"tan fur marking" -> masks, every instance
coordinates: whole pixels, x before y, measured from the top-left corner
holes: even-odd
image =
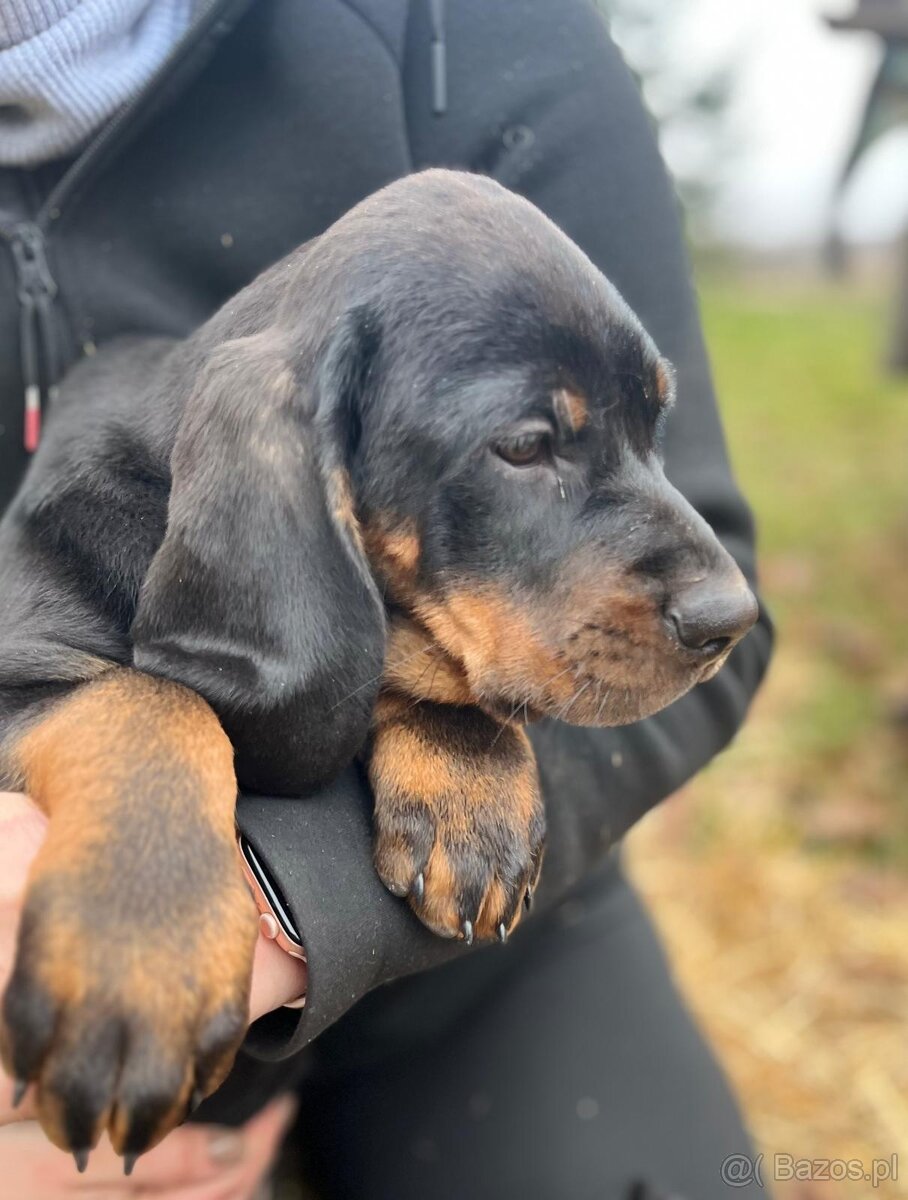
[[[369,769],[386,779],[393,779],[394,790],[401,796],[416,795],[427,804],[431,804],[457,792],[463,784],[463,778],[451,756],[441,746],[434,746],[416,731],[399,722],[387,724],[373,754]]]
[[[347,531],[358,551],[364,554],[364,542],[360,525],[356,515],[354,499],[349,474],[341,468],[335,468],[330,473],[328,483],[329,498],[335,520]]]
[[[410,902],[431,929],[448,934],[461,931],[465,920],[473,921],[477,938],[496,937],[501,923],[517,924],[524,891],[530,884],[544,826],[535,761],[524,729],[499,725],[485,716],[467,714],[463,707],[417,703],[397,694],[385,692],[377,705],[369,771],[375,798],[376,835],[375,862],[382,879],[398,893],[410,888]],[[424,870],[423,895],[413,894],[413,882],[418,871]],[[512,878],[515,863],[524,863],[520,878]],[[462,911],[462,905],[471,901],[476,911]]]
[[[465,673],[474,696],[483,697],[483,683],[493,666],[496,677],[513,679],[515,693],[520,687],[528,698],[536,695],[542,686],[549,685],[557,698],[568,699],[573,687],[573,681],[551,649],[544,644],[526,613],[502,592],[490,589],[449,593],[441,602],[426,600],[415,604],[415,612],[450,655],[463,663]]]
[[[460,920],[454,903],[457,887],[457,878],[449,859],[440,845],[436,844],[431,853],[425,874],[426,892],[426,902],[425,919],[431,928],[447,930],[454,935],[460,930]]]
[[[505,889],[500,880],[494,879],[485,897],[476,922],[476,935],[482,938],[491,938],[497,936],[498,927],[503,921],[508,909],[508,898]],[[517,923],[522,905],[518,905],[513,924]]]
[[[577,433],[587,424],[589,417],[588,403],[582,395],[563,387],[555,393],[555,403],[560,416],[564,419],[572,431]]]
[[[386,514],[364,522],[363,539],[366,555],[374,572],[388,587],[391,598],[400,603],[406,602],[411,594],[421,551],[419,537],[413,521],[402,521]]]
[[[134,773],[136,756],[151,763],[158,755],[165,761],[186,763],[204,782],[203,794],[214,818],[225,829],[233,820],[232,807],[223,801],[235,787],[232,748],[211,708],[197,694],[179,685],[122,668],[82,687],[25,730],[15,750],[28,793],[48,815],[84,828],[115,816],[126,771]]]
[[[663,404],[670,403],[674,394],[674,376],[671,366],[662,359],[656,364],[655,374],[658,397]]]
[[[154,1134],[155,1142],[183,1118],[194,1069],[195,1040],[207,1023],[231,1014],[221,1055],[205,1085],[210,1092],[228,1070],[242,1035],[257,926],[255,907],[242,878],[235,839],[234,811],[236,792],[232,746],[205,700],[179,685],[121,667],[83,685],[24,730],[14,748],[27,790],[50,818],[47,835],[30,871],[17,961],[33,986],[44,992],[60,1014],[59,1029],[38,1080],[38,1114],[46,1133],[60,1148],[68,1148],[62,1105],[52,1086],[68,1056],[79,1052],[68,1044],[66,1031],[94,1022],[102,1004],[106,1020],[144,1034],[137,1052],[145,1067],[172,1062],[182,1084]],[[113,1095],[96,1133],[110,1120],[114,1146],[122,1150],[127,1126]],[[9,1070],[17,1031],[4,1025],[0,1033],[0,1053]],[[188,838],[199,861],[192,871],[185,851]]]
[[[472,704],[474,700],[463,668],[442,649],[423,627],[400,616],[395,616],[390,623],[385,663],[384,686],[416,698],[454,704]]]
[[[633,589],[621,572],[610,572],[594,561],[580,558],[565,568],[565,582],[541,599],[520,598],[488,583],[464,586],[441,595],[413,598],[412,609],[421,624],[463,670],[473,701],[498,718],[533,719],[544,713],[573,723],[620,724],[646,716],[684,693],[696,680],[683,660],[665,654],[665,634],[660,613],[652,595]]]

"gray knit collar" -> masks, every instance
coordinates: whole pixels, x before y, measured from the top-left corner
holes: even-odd
[[[79,4],[81,0],[0,0],[0,49],[4,49],[24,42],[47,30],[52,25],[62,20]]]
[[[190,27],[197,0],[0,0],[0,165],[32,166],[73,153],[152,77]]]

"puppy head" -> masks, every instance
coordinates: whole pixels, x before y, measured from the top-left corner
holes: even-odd
[[[360,435],[353,463],[353,485],[370,563],[388,598],[426,631],[448,660],[443,674],[488,711],[503,715],[550,715],[576,723],[619,724],[643,718],[715,674],[757,617],[757,605],[741,573],[702,518],[665,479],[659,455],[659,429],[673,401],[672,371],[623,300],[582,253],[533,206],[485,179],[433,171],[391,187],[351,213],[346,247],[369,243],[368,272],[357,280],[380,324],[380,350],[359,411]],[[436,676],[422,667],[409,686]]]
[[[322,235],[259,278],[163,364],[150,405],[179,405],[166,534],[145,579],[132,632],[136,666],[184,683],[209,699],[231,736],[243,785],[293,793],[331,776],[356,752],[366,735],[385,655],[385,603],[405,614],[414,663],[430,649],[432,696],[480,704],[497,715],[550,714],[575,722],[625,723],[658,709],[715,671],[755,618],[756,605],[739,572],[707,526],[664,478],[658,456],[658,427],[672,400],[671,371],[617,293],[574,245],[533,206],[486,179],[434,170],[397,182],[360,204]],[[405,680],[418,695],[422,674]]]

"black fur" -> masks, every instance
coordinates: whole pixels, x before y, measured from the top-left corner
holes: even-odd
[[[295,794],[334,774],[364,741],[382,669],[385,619],[382,598],[343,510],[342,483],[349,474],[360,516],[392,514],[419,525],[424,578],[491,577],[507,588],[551,584],[572,550],[599,547],[651,576],[655,591],[697,571],[722,571],[728,558],[704,522],[663,478],[655,444],[660,417],[670,400],[658,383],[664,366],[648,335],[603,275],[536,209],[485,178],[435,170],[392,184],[257,279],[186,342],[132,339],[111,345],[73,370],[23,486],[0,528],[0,735],[30,705],[89,675],[93,655],[187,683],[213,704],[236,748],[239,780],[248,788]],[[589,398],[589,422],[558,441],[559,467],[569,503],[558,505],[543,485],[515,487],[488,449],[498,432],[531,415],[550,415],[552,391],[564,386]]]

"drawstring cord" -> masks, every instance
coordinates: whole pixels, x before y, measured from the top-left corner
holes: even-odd
[[[429,0],[429,12],[431,27],[431,67],[432,89],[432,108],[434,115],[441,116],[447,112],[447,64],[445,32],[444,0]]]
[[[25,222],[3,232],[10,244],[17,277],[17,291],[20,304],[20,332],[21,364],[24,389],[24,444],[29,453],[36,450],[40,439],[42,412],[42,365],[49,400],[53,400],[60,371],[60,355],[53,306],[58,289],[47,262],[43,233],[35,224]]]

